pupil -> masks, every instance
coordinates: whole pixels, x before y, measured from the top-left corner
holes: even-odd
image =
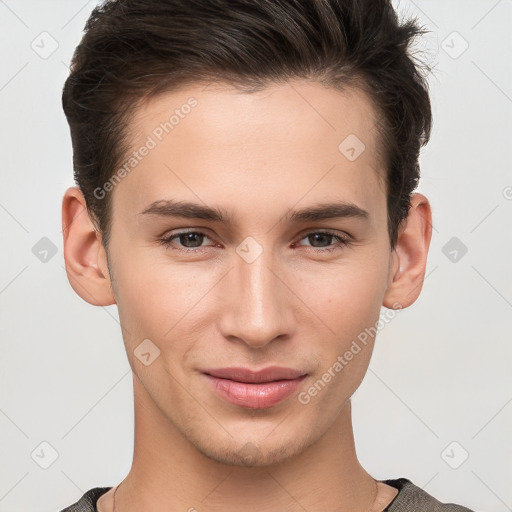
[[[320,238],[320,242],[322,242],[322,237],[326,242],[329,237],[332,237],[332,235],[319,233],[319,234],[310,235],[310,237],[312,237],[318,241],[318,237]],[[313,246],[315,245],[313,244],[312,244]],[[311,238],[310,241],[311,243]],[[329,245],[328,243],[327,245]]]
[[[188,233],[181,236],[181,242],[187,247],[196,247],[200,246],[203,240],[203,235],[196,233]],[[320,243],[329,241],[327,240],[332,237],[332,235],[319,233],[320,234],[309,235],[309,239],[313,246],[319,241]],[[190,241],[193,245],[188,245]],[[196,242],[196,245],[193,243]],[[198,239],[195,237],[199,237]],[[314,240],[314,242],[311,241]]]
[[[183,236],[185,240],[184,246],[188,247],[197,247],[201,245],[202,239],[201,237],[204,236],[197,233],[188,233],[184,235],[182,235],[182,239],[181,241],[183,244]],[[196,237],[200,237],[198,245],[194,245],[194,238]],[[188,245],[187,246],[188,242],[192,242],[192,245]]]

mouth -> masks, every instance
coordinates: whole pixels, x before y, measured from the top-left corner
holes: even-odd
[[[227,368],[206,370],[203,373],[214,390],[220,397],[237,406],[252,409],[261,409],[268,408],[281,402],[297,391],[307,374],[290,368],[276,367],[271,367],[256,371],[245,368]]]

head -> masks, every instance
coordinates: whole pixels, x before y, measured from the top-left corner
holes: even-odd
[[[414,303],[421,289],[430,238],[430,208],[426,197],[413,193],[419,181],[418,153],[430,134],[431,114],[428,91],[418,64],[410,56],[410,44],[422,31],[413,20],[400,23],[389,1],[379,0],[224,0],[120,0],[95,7],[75,53],[63,93],[63,107],[71,129],[76,187],[68,189],[62,202],[66,267],[73,289],[92,305],[117,304],[129,361],[147,397],[170,423],[207,457],[234,464],[248,463],[243,448],[249,441],[258,448],[248,464],[265,465],[291,456],[315,442],[331,426],[360,383],[369,364],[381,307],[400,309]],[[257,369],[273,365],[291,367],[307,374],[299,393],[265,409],[240,407],[218,397],[204,377],[205,369],[242,366]],[[144,339],[158,357],[145,366],[136,353]],[[345,365],[338,357],[353,352]]]

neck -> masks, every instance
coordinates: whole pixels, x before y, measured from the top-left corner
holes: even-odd
[[[134,377],[135,411],[135,441],[132,467],[116,495],[116,512],[176,510],[208,510],[212,512],[231,510],[282,512],[335,510],[340,512],[371,511],[378,491],[376,482],[360,465],[356,456],[352,426],[350,401],[346,402],[333,424],[320,439],[292,458],[268,466],[235,466],[225,464],[204,455],[161,413],[138,380]]]

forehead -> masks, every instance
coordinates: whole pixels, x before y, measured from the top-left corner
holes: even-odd
[[[306,194],[322,195],[322,199],[343,199],[343,194],[352,200],[368,204],[384,194],[382,182],[383,171],[379,155],[375,112],[370,101],[362,91],[351,89],[341,92],[304,79],[270,86],[253,93],[243,92],[227,84],[196,84],[168,93],[164,93],[144,103],[136,112],[130,125],[132,151],[147,146],[143,157],[137,156],[122,183],[116,187],[115,195],[130,196],[131,207],[139,212],[152,201],[180,196],[209,203],[221,200],[233,203],[258,200],[263,207],[264,200],[296,203]]]
[[[244,92],[227,83],[213,83],[191,84],[170,93],[162,93],[143,102],[134,115],[131,122],[132,134],[144,135],[153,128],[158,139],[161,123],[170,122],[174,136],[187,130],[187,125],[193,124],[194,138],[197,143],[220,139],[224,147],[240,142],[261,142],[263,138],[277,142],[301,144],[306,137],[313,143],[319,138],[327,137],[334,142],[351,133],[357,134],[368,142],[371,150],[376,121],[375,111],[368,96],[361,89],[347,88],[341,91],[326,87],[317,82],[297,79],[284,83],[273,83],[256,92]],[[192,119],[186,123],[182,122],[188,117]],[[164,136],[170,133],[164,130]]]

